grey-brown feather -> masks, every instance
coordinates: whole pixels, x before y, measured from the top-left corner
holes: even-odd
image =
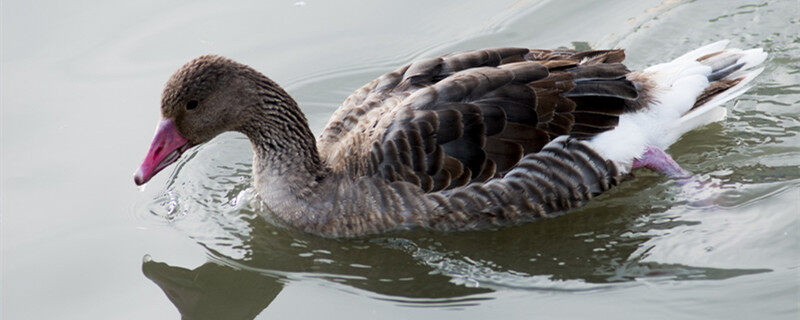
[[[736,63],[744,55],[740,54],[735,54],[720,56],[721,51],[702,56],[696,60],[712,68],[712,72],[708,77],[709,85],[701,94],[697,99],[690,111],[704,104],[719,94],[735,86],[745,78],[741,77],[731,79],[725,79],[730,75],[745,66],[745,63]]]
[[[526,155],[516,166],[501,177],[493,178],[484,183],[474,183],[449,190],[427,193],[412,183],[404,181],[389,182],[384,179],[375,177],[362,177],[352,181],[340,183],[335,197],[340,203],[327,219],[301,225],[305,231],[331,237],[351,237],[405,228],[420,227],[444,231],[474,230],[514,225],[559,215],[583,204],[594,196],[618,184],[621,177],[615,165],[605,160],[584,143],[578,140],[563,136],[551,142],[539,152]]]
[[[622,62],[625,54],[620,50],[590,51],[497,48],[451,54],[415,62],[382,76],[355,91],[334,114],[316,142],[311,135],[305,118],[294,100],[274,82],[247,66],[216,56],[200,57],[180,70],[166,86],[162,110],[166,118],[175,118],[180,132],[199,144],[228,129],[246,133],[255,150],[254,173],[257,192],[265,206],[284,222],[307,232],[329,237],[358,236],[405,228],[418,227],[449,231],[501,227],[561,214],[617,184],[620,178],[617,168],[581,141],[615,127],[620,114],[642,107],[647,87],[635,84]],[[194,121],[180,105],[190,98],[201,99],[219,87],[233,90],[225,104],[231,109],[211,110],[202,121],[225,117],[219,128],[183,125],[184,121]]]
[[[419,185],[425,192],[456,188],[471,182],[482,182],[501,175],[514,166],[524,155],[537,152],[548,142],[561,135],[588,138],[617,126],[618,118],[638,97],[638,90],[625,76],[630,72],[620,62],[625,56],[620,50],[579,52],[570,50],[551,51],[516,48],[500,48],[457,53],[418,61],[385,75],[357,91],[347,99],[320,137],[319,145],[323,157],[333,168],[340,168],[353,178],[369,175],[392,181],[408,181]],[[462,168],[441,166],[445,159],[460,161]],[[371,102],[389,99],[395,99],[391,107],[377,106]],[[392,147],[354,147],[354,143],[384,144]],[[362,114],[359,123],[346,122],[354,113]],[[341,162],[360,162],[360,166],[339,166]],[[345,146],[350,152],[339,150]]]

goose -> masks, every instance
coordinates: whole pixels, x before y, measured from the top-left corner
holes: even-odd
[[[727,48],[727,39],[695,49],[671,61],[632,72],[622,62],[626,56],[622,49],[580,51],[565,49],[494,48],[452,53],[413,62],[371,81],[347,97],[316,140],[298,103],[277,83],[247,65],[216,55],[203,55],[188,62],[171,76],[164,88],[161,103],[161,121],[143,163],[134,174],[134,182],[140,186],[175,161],[188,149],[206,142],[225,131],[244,133],[253,146],[253,187],[266,212],[280,224],[324,237],[356,237],[418,227],[445,232],[499,228],[562,215],[617,185],[634,170],[645,167],[678,180],[689,175],[664,151],[686,132],[724,118],[726,111],[722,104],[743,93],[763,68],[758,67],[768,56],[761,48],[746,50]]]

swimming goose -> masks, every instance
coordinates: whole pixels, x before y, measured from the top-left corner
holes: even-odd
[[[632,72],[623,64],[624,50],[540,50],[521,48],[498,48],[461,52],[415,61],[366,84],[346,99],[316,140],[299,105],[279,85],[251,67],[220,56],[205,55],[188,62],[169,79],[162,94],[160,124],[146,157],[133,178],[138,186],[178,159],[184,151],[229,130],[246,134],[252,144],[254,188],[267,211],[291,227],[326,237],[351,237],[417,227],[445,231],[486,229],[519,224],[565,213],[614,186],[634,169],[645,167],[677,178],[688,175],[663,151],[687,131],[723,118],[726,110],[720,105],[744,92],[747,84],[764,69],[755,69],[767,56],[761,49],[726,49],[727,41],[719,41],[690,52],[670,62]]]

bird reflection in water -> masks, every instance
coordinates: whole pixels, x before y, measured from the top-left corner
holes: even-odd
[[[492,231],[437,234],[420,231],[411,231],[367,239],[332,240],[278,227],[258,217],[248,221],[250,233],[240,238],[248,252],[244,258],[233,259],[217,251],[208,243],[199,242],[216,258],[192,270],[146,259],[142,266],[145,276],[157,284],[186,319],[254,319],[277,297],[287,282],[314,279],[339,283],[347,287],[361,289],[360,294],[399,305],[464,308],[494,297],[492,292],[499,289],[520,289],[570,291],[592,290],[642,278],[669,280],[692,279],[724,279],[741,275],[769,271],[758,269],[717,269],[643,262],[634,254],[638,247],[652,237],[645,232],[636,238],[624,233],[633,228],[630,224],[646,213],[627,208],[621,213],[603,213],[614,209],[589,206],[590,213],[567,215],[561,218],[519,227]],[[643,232],[657,226],[643,226]],[[619,219],[620,214],[631,219]]]
[[[208,262],[192,270],[146,259],[142,267],[144,275],[157,284],[176,307],[184,319],[253,319],[274,300],[283,287],[279,279],[254,272],[245,270],[237,270],[231,267],[212,262]]]

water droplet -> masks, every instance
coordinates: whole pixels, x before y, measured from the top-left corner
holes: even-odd
[[[305,6],[308,4],[304,1],[298,1],[294,3],[294,6],[300,7]]]
[[[143,263],[146,263],[152,261],[152,259],[151,255],[147,254],[145,254],[142,259]]]

